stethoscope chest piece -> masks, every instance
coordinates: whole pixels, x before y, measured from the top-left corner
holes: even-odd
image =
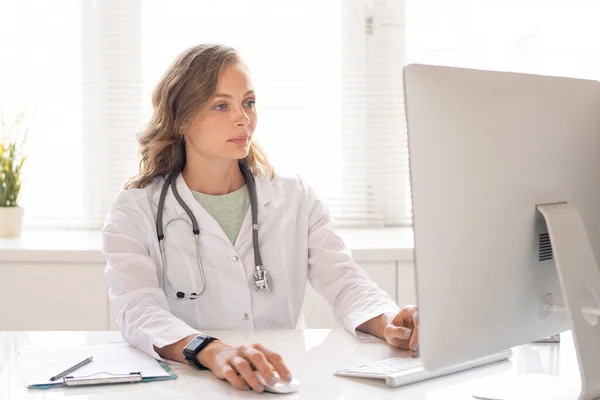
[[[256,292],[262,291],[269,292],[272,290],[272,282],[271,278],[270,273],[266,270],[260,265],[257,265],[253,277],[253,287]]]

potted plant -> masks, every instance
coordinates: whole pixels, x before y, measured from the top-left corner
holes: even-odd
[[[18,198],[21,187],[21,173],[23,165],[26,159],[24,152],[24,147],[26,140],[28,130],[24,127],[24,110],[20,110],[11,118],[6,118],[1,109],[0,111],[0,237],[15,237],[20,236],[22,225],[24,210],[18,203]]]

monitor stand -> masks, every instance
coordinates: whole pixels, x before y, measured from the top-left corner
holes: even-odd
[[[538,205],[537,209],[545,219],[553,251],[553,256],[565,306],[552,303],[551,293],[542,299],[542,309],[547,312],[566,312],[571,322],[573,338],[577,357],[581,380],[577,382],[552,375],[534,374],[519,375],[505,379],[492,380],[489,384],[473,393],[475,399],[496,400],[533,399],[540,400],[552,399],[587,400],[600,399],[600,325],[597,320],[600,310],[598,299],[600,292],[600,270],[596,262],[581,216],[575,207],[568,203]]]

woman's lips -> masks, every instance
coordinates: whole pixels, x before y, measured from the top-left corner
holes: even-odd
[[[240,138],[235,138],[228,140],[236,144],[245,144],[248,142],[249,138],[247,137],[238,137]]]

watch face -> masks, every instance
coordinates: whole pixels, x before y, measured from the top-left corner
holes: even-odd
[[[202,344],[208,340],[209,340],[209,336],[197,335],[187,346],[186,344],[185,350],[192,352],[195,352]]]

